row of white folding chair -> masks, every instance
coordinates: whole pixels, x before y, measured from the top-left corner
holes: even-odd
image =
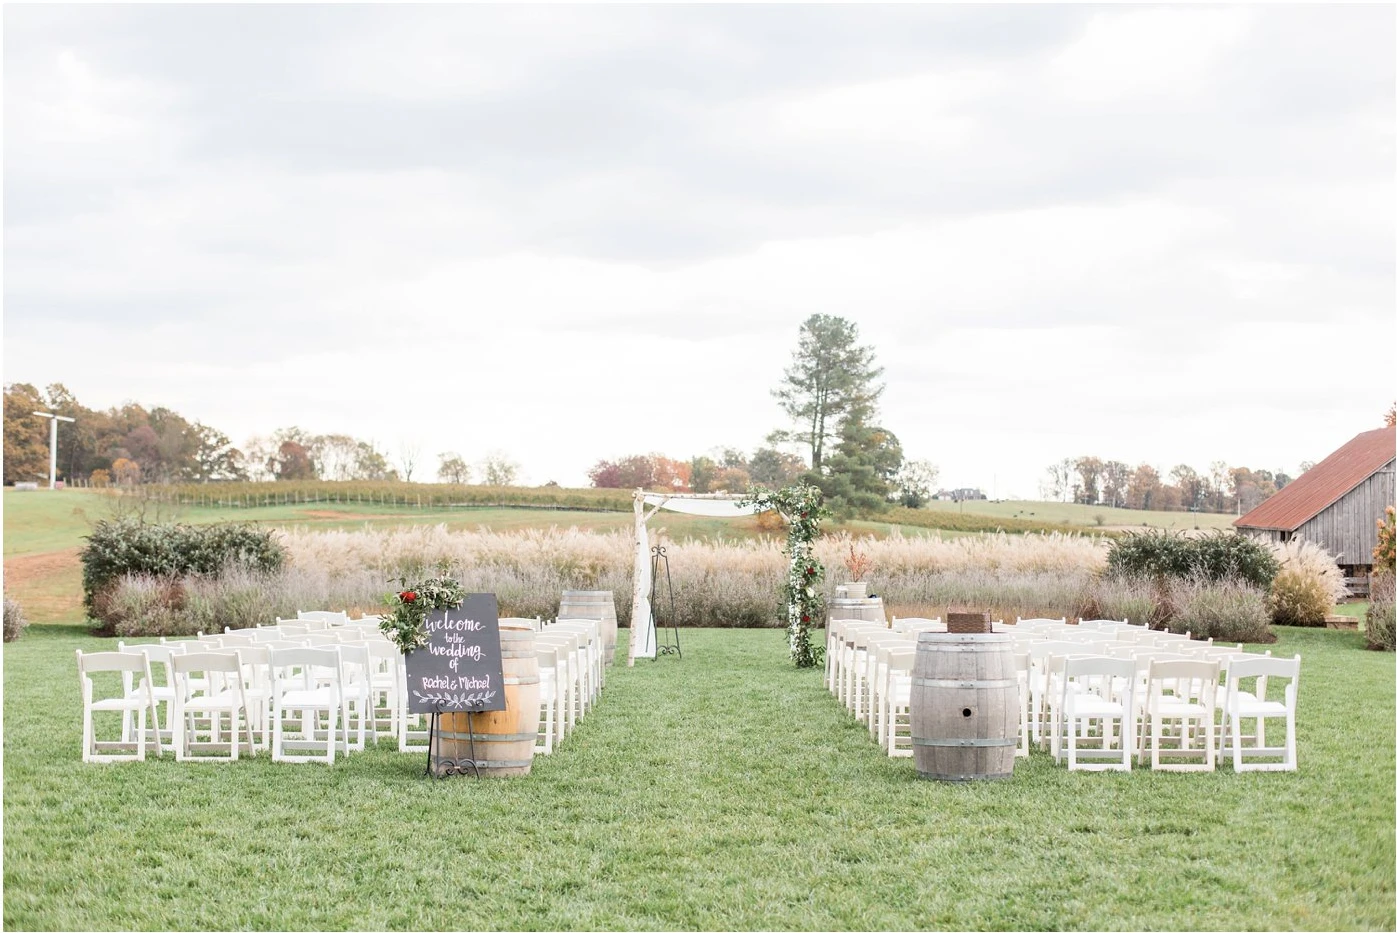
[[[907,633],[897,633],[876,623],[872,627],[846,626],[842,636],[847,647],[844,671],[844,701],[856,718],[869,726],[870,732],[876,734],[875,718],[873,714],[880,701],[877,691],[880,685],[877,667],[877,647],[881,645],[916,646],[916,635]]]
[[[914,631],[945,631],[945,624],[940,617],[933,618],[915,617],[904,617],[900,618],[894,615],[889,625],[891,630],[899,632]]]
[[[1054,755],[1060,755],[1057,743],[1064,726],[1068,740],[1068,767],[1076,767],[1075,739],[1081,719],[1114,719],[1119,726],[1119,752],[1109,752],[1109,741],[1096,754],[1123,759],[1110,767],[1128,770],[1132,740],[1138,760],[1142,763],[1148,745],[1152,767],[1158,770],[1214,770],[1218,752],[1231,755],[1234,771],[1297,769],[1295,727],[1300,657],[1286,659],[1254,654],[1217,652],[1223,658],[1142,650],[1131,657],[1097,658],[1090,665],[1080,657],[1065,658],[1061,695],[1054,713]],[[1265,720],[1282,719],[1286,731],[1283,745],[1268,746],[1265,739]],[[1254,720],[1256,730],[1249,736],[1243,732],[1242,721]],[[1281,680],[1281,698],[1275,699],[1267,694]],[[1180,764],[1163,761],[1182,757],[1202,760]],[[1084,678],[1095,677],[1094,683],[1083,683],[1073,674],[1075,668]],[[1225,688],[1218,684],[1224,667],[1229,668]],[[1109,737],[1107,722],[1103,721],[1101,735]],[[1245,681],[1253,681],[1253,691],[1243,689]],[[1094,696],[1081,697],[1083,689]]]
[[[604,647],[599,623],[594,620],[560,620],[543,624],[535,639],[535,647],[546,652],[539,659],[541,681],[550,680],[549,689],[541,691],[551,703],[545,701],[540,718],[540,736],[536,748],[548,754],[576,728],[599,697],[604,660]],[[544,673],[551,663],[551,674]],[[551,727],[551,735],[545,732]]]
[[[349,620],[348,613],[344,611],[334,611],[314,610],[310,611],[298,610],[296,617],[298,621],[311,622],[321,622],[330,627],[345,625]]]
[[[826,685],[843,703],[848,699],[851,665],[855,659],[854,648],[850,641],[851,632],[863,631],[890,632],[885,623],[865,620],[840,619],[830,621],[827,628],[826,645]]]
[[[300,688],[319,703],[328,693],[342,705],[341,742],[345,753],[364,748],[368,723],[373,719],[373,663],[368,645],[347,644],[310,648],[300,639],[252,644],[221,645],[221,639],[206,637],[200,641],[169,642],[157,645],[119,645],[120,651],[143,655],[167,668],[167,685],[154,685],[150,691],[159,742],[157,704],[165,702],[177,759],[183,760],[198,742],[197,714],[208,720],[209,742],[203,745],[222,747],[220,720],[224,713],[230,714],[230,732],[237,732],[238,710],[242,710],[249,733],[250,748],[273,746],[273,760],[306,760],[281,753],[274,732],[281,732],[281,715],[277,711],[278,669],[287,666],[278,660],[293,656],[287,653],[310,649],[323,663],[298,672],[298,676],[313,680]],[[309,707],[295,707],[302,714],[303,742],[315,742]],[[326,760],[333,761],[333,722],[325,731]],[[210,667],[212,655],[236,658],[239,666],[230,669],[224,661]],[[254,727],[260,735],[260,744],[250,737]],[[237,758],[236,748],[230,748],[230,760]],[[232,677],[229,670],[237,670],[240,676]],[[201,678],[195,674],[215,670]],[[181,660],[196,656],[197,662]],[[232,703],[241,694],[241,704]]]

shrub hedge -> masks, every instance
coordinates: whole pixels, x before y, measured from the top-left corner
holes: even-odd
[[[84,605],[100,634],[113,631],[109,601],[119,581],[126,577],[142,577],[169,582],[172,592],[178,580],[189,577],[216,576],[233,567],[265,571],[280,570],[286,554],[270,530],[261,530],[248,525],[231,523],[200,526],[146,523],[128,519],[97,522],[82,552]]]
[[[1115,576],[1163,579],[1202,579],[1216,582],[1234,580],[1267,589],[1279,570],[1279,563],[1266,545],[1254,539],[1231,532],[1219,531],[1193,537],[1156,529],[1145,532],[1131,532],[1111,541],[1107,559],[1107,572]]]

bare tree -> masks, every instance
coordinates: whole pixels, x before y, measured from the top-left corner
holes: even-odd
[[[412,482],[412,476],[420,456],[420,444],[405,441],[400,443],[399,452],[399,462],[402,468],[402,474],[405,482]]]

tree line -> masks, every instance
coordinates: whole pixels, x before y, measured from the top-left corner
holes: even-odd
[[[1140,510],[1230,512],[1251,510],[1288,484],[1293,478],[1284,472],[1229,466],[1225,461],[1215,461],[1204,471],[1183,463],[1173,467],[1166,476],[1147,463],[1132,467],[1120,461],[1086,456],[1062,459],[1048,467],[1039,491],[1044,499]],[[1313,464],[1306,462],[1299,465],[1302,473]]]
[[[75,419],[59,427],[57,453],[59,479],[89,481],[93,486],[203,482],[322,480],[347,481],[410,481],[422,471],[420,448],[406,443],[392,455],[374,442],[336,433],[316,434],[294,426],[251,438],[239,448],[222,432],[163,407],[146,408],[133,402],[105,410],[86,408],[63,384],[52,384],[42,391],[27,383],[14,383],[4,388],[4,484],[47,480],[49,451],[48,422],[34,416],[35,411],[47,411]],[[441,454],[437,464],[439,475],[447,482],[465,484],[475,477],[488,486],[514,485],[520,467],[503,453],[494,450],[473,466],[457,453]]]

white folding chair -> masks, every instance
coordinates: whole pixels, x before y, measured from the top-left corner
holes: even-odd
[[[89,763],[107,763],[142,760],[146,758],[146,711],[156,718],[155,701],[150,689],[153,681],[148,658],[141,653],[103,652],[85,654],[77,649],[76,656],[83,705],[82,760]],[[122,714],[122,741],[100,741],[95,737],[94,712],[118,712]],[[121,695],[97,698],[97,686],[91,675],[100,672],[114,672],[120,674]],[[103,750],[125,749],[134,744],[128,740],[132,733],[131,717],[134,712],[137,719],[135,730],[135,751],[131,754],[104,753]],[[159,752],[160,736],[157,717],[154,721],[157,756]],[[139,686],[132,683],[136,674],[140,676]]]
[[[1228,666],[1222,717],[1222,743],[1225,754],[1230,754],[1234,771],[1297,771],[1297,756],[1295,726],[1300,655],[1291,659],[1257,656],[1232,659]],[[1267,747],[1265,733],[1266,719],[1283,719],[1285,729],[1284,745]],[[1283,681],[1280,700],[1268,699],[1268,689],[1276,687],[1276,681]],[[1255,732],[1250,736],[1243,734],[1242,723],[1248,719],[1255,720]],[[1252,679],[1256,681],[1253,691],[1242,691],[1243,681]],[[1279,761],[1245,761],[1249,758],[1279,758]]]
[[[1215,714],[1219,663],[1196,660],[1166,660],[1152,659],[1149,666],[1147,699],[1143,712],[1144,723],[1139,738],[1139,759],[1143,763],[1147,739],[1151,750],[1151,765],[1154,770],[1190,771],[1212,771],[1216,767]],[[1202,755],[1202,763],[1161,763],[1162,758],[1196,758]],[[1192,740],[1199,728],[1203,731],[1202,748],[1194,748]],[[1179,723],[1175,736],[1166,736],[1166,725],[1175,721]],[[1167,739],[1177,739],[1177,746],[1165,746]]]
[[[1056,709],[1053,731],[1054,756],[1061,760],[1061,737],[1065,731],[1068,770],[1130,770],[1134,744],[1136,666],[1132,659],[1100,657],[1066,657],[1063,668],[1061,697]],[[1080,748],[1082,740],[1090,737],[1100,740],[1098,748]],[[1101,764],[1082,764],[1078,758],[1105,759]],[[1099,731],[1093,736],[1092,723],[1099,723]]]
[[[914,645],[912,649],[891,646],[886,649],[885,685],[880,694],[882,702],[882,733],[881,742],[890,757],[912,757],[914,752],[911,731],[911,690],[912,670],[915,662],[916,650]]]
[[[347,717],[343,692],[339,648],[272,648],[270,664],[272,675],[272,760],[299,763],[323,760],[327,764],[333,765],[338,734],[337,724],[341,716]],[[323,755],[289,754],[287,748],[318,748],[319,719],[322,712],[326,719]],[[299,714],[300,720],[299,738],[291,739],[284,737],[287,713]]]
[[[346,755],[351,751],[362,751],[365,747],[369,721],[373,714],[371,706],[373,666],[367,645],[360,643],[345,643],[338,646],[342,682],[344,751]],[[378,734],[375,730],[374,737],[376,743]]]
[[[547,755],[553,751],[558,725],[559,692],[558,687],[558,649],[556,645],[544,644],[536,644],[540,681],[540,700],[541,708],[539,736],[535,746],[535,753]]]
[[[237,761],[244,735],[249,754],[255,756],[256,748],[252,733],[250,715],[244,684],[241,659],[235,651],[172,654],[170,661],[175,681],[175,693],[171,711],[173,742],[177,761]],[[209,742],[200,742],[196,722],[198,716],[209,719]],[[228,742],[221,742],[221,721],[224,714],[229,716]],[[195,752],[216,752],[227,748],[226,756],[212,754],[200,755]]]
[[[371,727],[374,731],[375,745],[380,734],[386,734],[397,740],[400,726],[400,708],[398,667],[403,664],[403,656],[396,646],[384,638],[364,642],[371,664],[370,691]]]
[[[297,619],[301,621],[319,623],[321,627],[340,626],[349,621],[347,611],[326,611],[316,610],[314,611],[297,611]]]

